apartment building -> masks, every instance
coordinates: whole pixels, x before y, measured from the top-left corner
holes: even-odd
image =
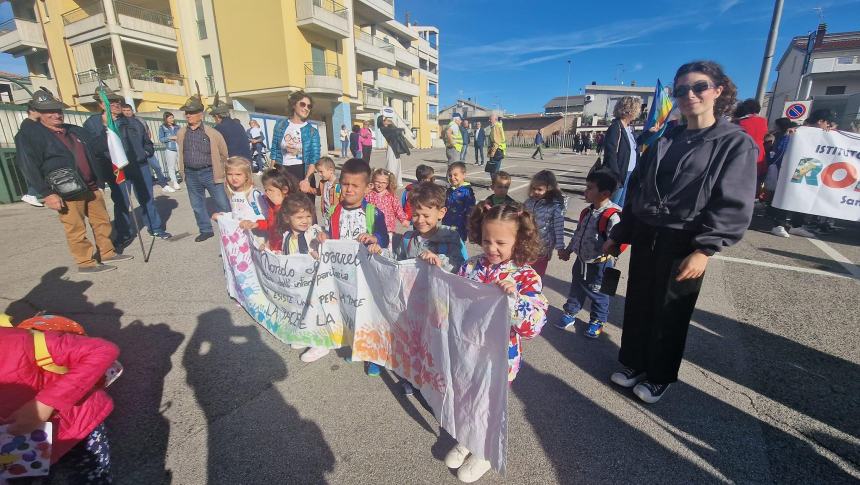
[[[419,60],[418,79],[420,98],[416,106],[416,119],[418,123],[417,137],[419,146],[428,147],[441,143],[438,120],[439,110],[439,29],[432,26],[409,25],[418,33],[419,39],[416,45]]]
[[[178,108],[194,90],[194,82],[200,83],[204,95],[224,85],[221,73],[216,32],[211,0],[16,0],[11,3],[13,17],[0,27],[0,51],[25,58],[29,75],[28,80],[34,89],[44,85],[59,95],[63,102],[77,109],[93,109],[95,105],[92,96],[102,80],[142,112]],[[214,61],[208,67],[204,60],[208,57]],[[15,96],[17,101],[27,96]],[[210,31],[212,40],[206,42]]]

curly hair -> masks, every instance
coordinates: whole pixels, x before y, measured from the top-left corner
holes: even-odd
[[[635,119],[640,116],[642,107],[642,101],[640,97],[625,96],[619,99],[618,99],[613,110],[613,117],[621,119]]]
[[[737,102],[737,89],[734,83],[725,73],[721,65],[715,62],[711,61],[700,60],[691,62],[683,65],[678,69],[674,77],[674,82],[677,83],[678,78],[686,74],[695,72],[703,74],[709,77],[716,87],[722,87],[722,92],[718,98],[714,101],[714,114],[717,118],[731,114]]]
[[[468,222],[468,233],[470,241],[477,244],[482,244],[482,237],[483,225],[489,221],[499,221],[514,222],[517,226],[517,233],[512,255],[513,262],[519,266],[534,262],[543,254],[544,248],[533,215],[529,212],[524,210],[520,203],[492,206],[487,203],[483,203],[476,206],[471,212]]]
[[[287,114],[288,117],[293,117],[295,110],[295,105],[301,100],[307,97],[311,104],[313,104],[313,98],[303,90],[299,90],[294,92],[288,97]]]
[[[310,199],[303,193],[297,192],[292,192],[285,198],[277,215],[278,219],[279,227],[283,232],[291,229],[289,223],[289,217],[301,211],[306,211],[313,216],[314,212],[314,206]]]

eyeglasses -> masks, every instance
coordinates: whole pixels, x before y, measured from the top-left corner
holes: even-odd
[[[696,96],[700,96],[701,94],[709,89],[716,87],[712,82],[701,80],[689,85],[676,85],[673,90],[673,97],[678,98],[686,97],[691,90]]]
[[[307,103],[303,101],[300,101],[297,103],[299,107],[304,108],[312,109],[313,105],[312,103]]]

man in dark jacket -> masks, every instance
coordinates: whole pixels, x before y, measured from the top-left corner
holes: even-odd
[[[16,146],[22,170],[29,185],[43,198],[47,207],[58,212],[60,220],[63,224],[68,245],[81,273],[99,273],[116,269],[117,267],[102,263],[130,260],[133,256],[117,254],[110,238],[111,226],[101,189],[103,182],[113,176],[110,166],[100,162],[93,154],[86,131],[77,126],[64,123],[62,104],[46,91],[40,90],[35,92],[30,105],[40,113],[39,124],[28,128],[28,133],[16,140],[21,143]],[[61,171],[70,171],[76,183],[53,186],[49,181]],[[88,241],[86,224],[87,219],[95,237],[95,247]],[[70,190],[69,185],[75,186],[83,185],[62,195],[57,191]]]
[[[485,163],[484,144],[486,137],[486,135],[480,121],[476,122],[474,145],[475,155],[475,163],[479,165],[483,165]]]
[[[228,107],[223,104],[217,104],[210,109],[216,124],[214,128],[220,133],[226,141],[229,157],[238,156],[251,160],[251,152],[247,134],[238,120],[231,118]]]
[[[543,159],[542,146],[544,142],[543,135],[542,137],[542,133],[539,129],[535,136],[534,143],[536,147],[535,151],[531,157],[533,160],[539,154],[542,161]]]

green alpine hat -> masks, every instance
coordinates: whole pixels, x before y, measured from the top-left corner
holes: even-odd
[[[51,92],[43,88],[34,92],[31,100],[27,103],[32,109],[39,112],[61,110],[66,106],[63,103],[55,98]]]

